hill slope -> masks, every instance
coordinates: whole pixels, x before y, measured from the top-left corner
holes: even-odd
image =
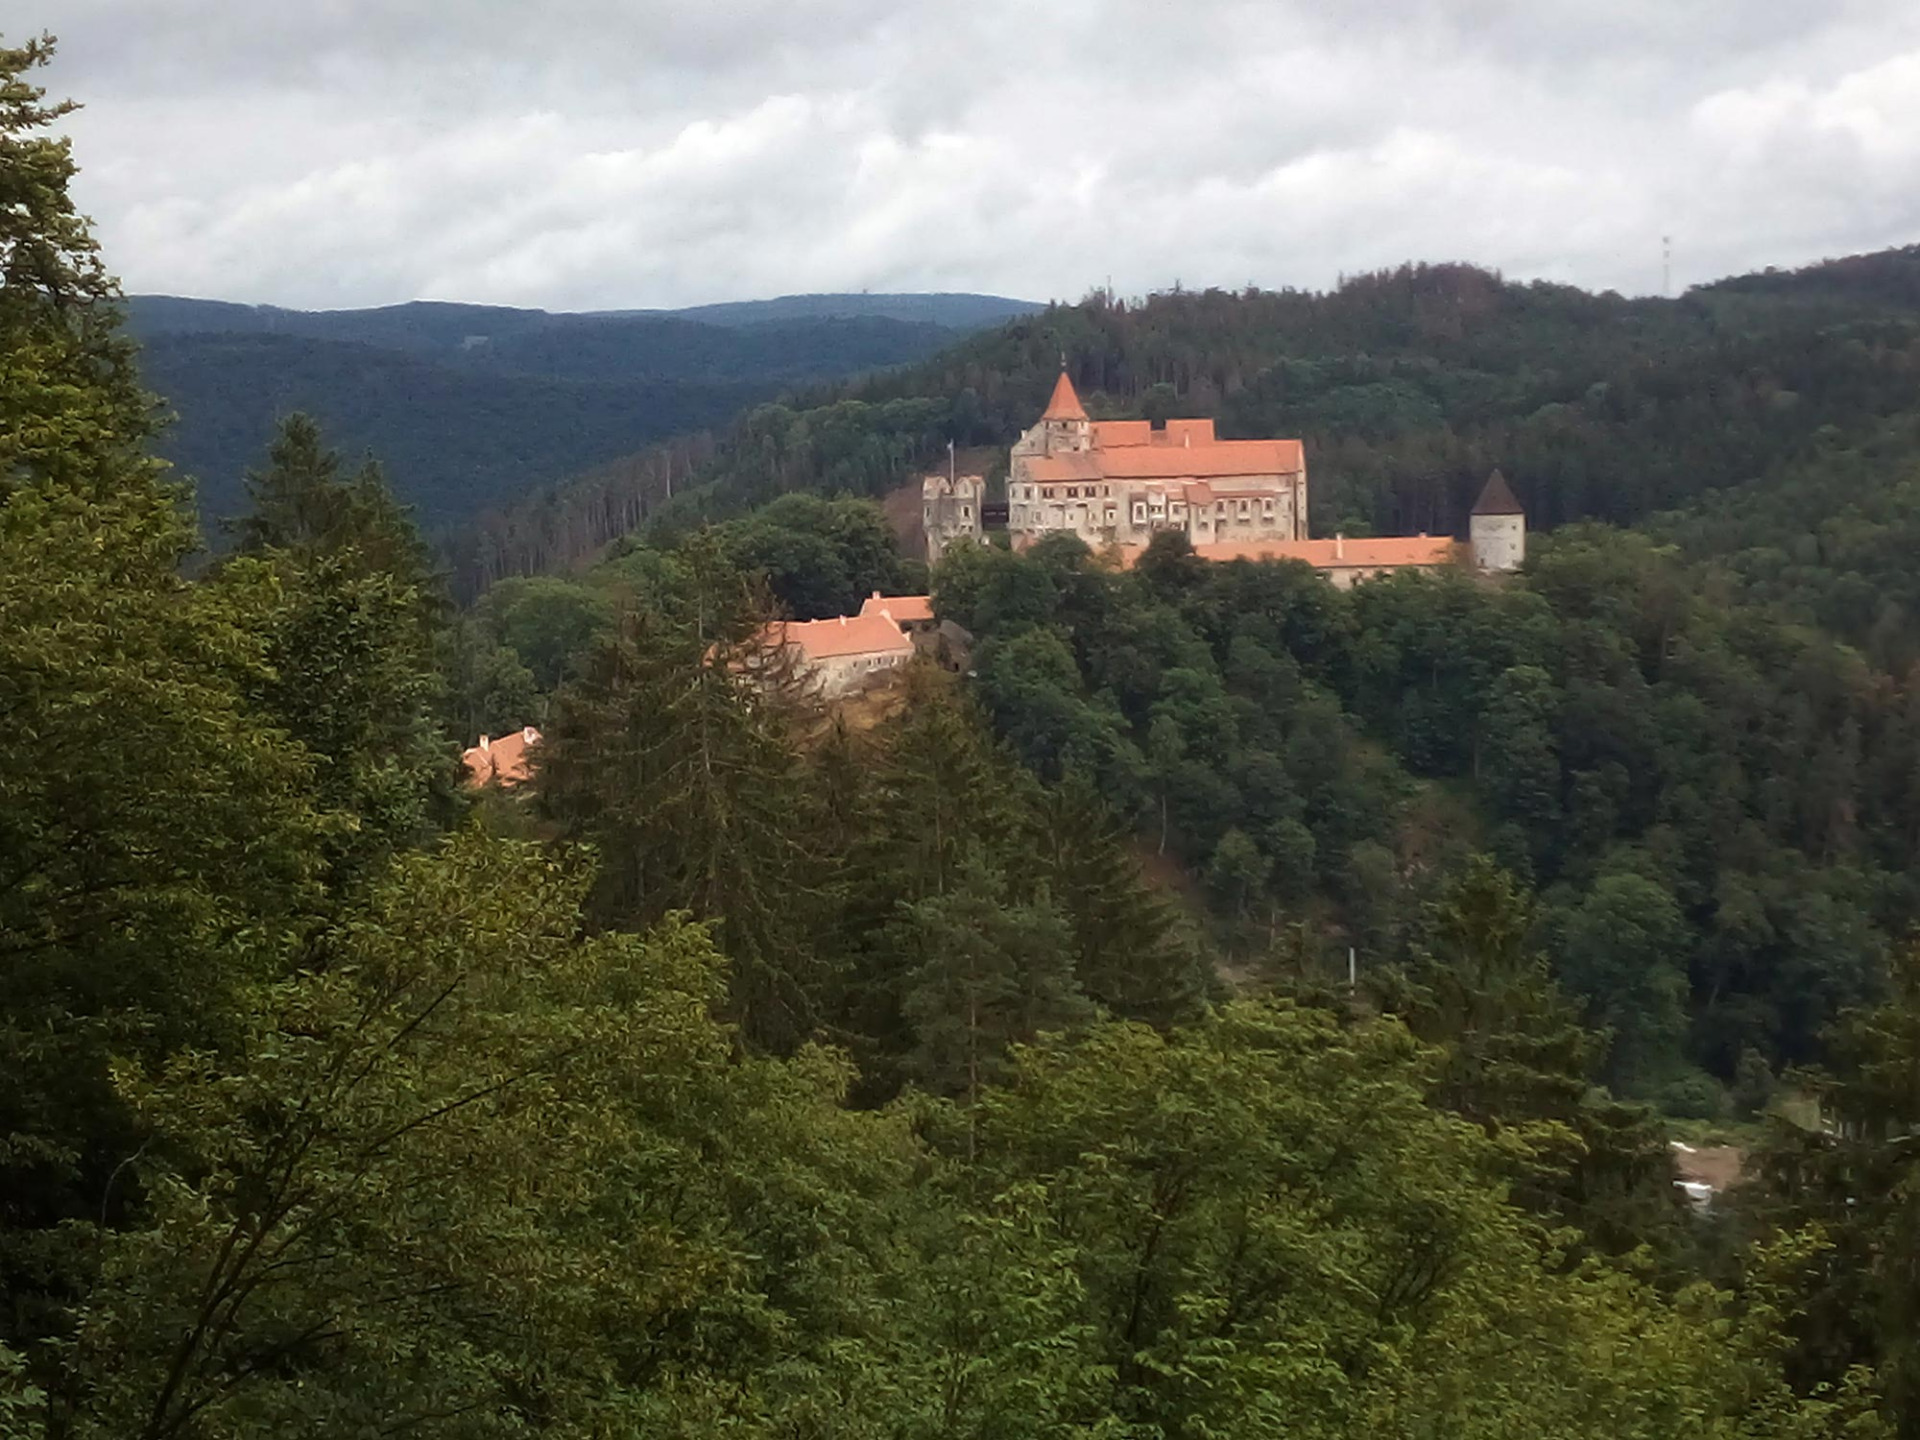
[[[723,513],[792,489],[884,495],[957,444],[1003,447],[1042,409],[1063,353],[1088,407],[1099,416],[1212,415],[1225,435],[1299,435],[1307,441],[1315,531],[1457,533],[1489,469],[1504,468],[1538,528],[1587,517],[1626,522],[1771,475],[1822,445],[1859,440],[1920,399],[1920,246],[1702,286],[1679,300],[1631,299],[1542,283],[1518,284],[1467,265],[1412,266],[1354,278],[1332,292],[1171,292],[1134,305],[1103,299],[1038,312],[907,367],[831,385],[742,417],[692,484],[675,481],[680,503]],[[663,464],[642,456],[468,529],[456,549],[473,583],[590,554],[661,499]]]
[[[893,366],[928,356],[956,338],[957,328],[1018,312],[1024,303],[977,296],[806,297],[710,308],[712,319],[662,312],[575,314],[432,302],[351,311],[309,312],[162,296],[134,296],[127,303],[129,331],[143,341],[143,377],[180,417],[160,448],[199,485],[204,514],[215,520],[239,504],[241,474],[262,452],[272,420],[292,409],[309,409],[348,452],[370,449],[388,462],[396,488],[431,528],[625,453],[655,438],[710,426],[783,387]]]

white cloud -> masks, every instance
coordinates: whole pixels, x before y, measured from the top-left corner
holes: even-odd
[[[87,103],[74,125],[84,201],[129,288],[320,306],[383,303],[423,296],[574,308],[664,305],[813,289],[964,288],[1070,298],[1109,278],[1126,294],[1170,284],[1325,284],[1341,273],[1411,258],[1472,259],[1515,273],[1644,291],[1658,283],[1660,234],[1675,233],[1682,280],[1920,238],[1920,10],[1900,0],[1840,0],[1830,5],[1672,0],[1354,0],[1338,8],[1285,0],[1056,0],[1047,7],[947,0],[559,0],[535,10],[494,0],[341,0],[275,7],[248,0],[55,0],[63,50],[50,83]]]

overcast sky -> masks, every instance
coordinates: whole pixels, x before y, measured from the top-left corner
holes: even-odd
[[[44,26],[62,41],[48,84],[87,106],[72,122],[85,206],[128,288],[320,308],[437,298],[573,309],[662,306],[820,290],[970,290],[1069,300],[1108,280],[1123,296],[1172,285],[1328,286],[1341,274],[1411,259],[1469,259],[1509,273],[1645,294],[1661,287],[1660,236],[1673,235],[1675,284],[1920,240],[1920,5],[1913,0],[1170,0],[673,0],[16,0],[9,39]]]

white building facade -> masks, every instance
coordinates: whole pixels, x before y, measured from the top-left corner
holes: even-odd
[[[1155,533],[1172,529],[1186,534],[1195,544],[1307,538],[1307,485],[1302,445],[1296,440],[1219,441],[1211,419],[1171,419],[1158,429],[1145,420],[1093,421],[1088,417],[1064,371],[1041,418],[1011,449],[1008,488],[1008,528],[1016,546],[1061,530],[1078,536],[1092,547],[1144,545]]]

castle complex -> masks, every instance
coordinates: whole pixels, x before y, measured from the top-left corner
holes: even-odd
[[[1132,561],[1157,532],[1183,532],[1202,559],[1300,559],[1343,588],[1378,573],[1467,562],[1484,571],[1511,571],[1525,559],[1525,517],[1503,477],[1494,472],[1473,511],[1468,546],[1431,536],[1309,539],[1304,448],[1298,439],[1220,440],[1211,419],[1170,419],[1160,428],[1144,420],[1095,421],[1089,418],[1064,370],[1041,417],[1012,447],[1007,492],[1007,530],[1016,549],[1050,533],[1071,532],[1097,551],[1117,546],[1123,564]],[[923,522],[930,561],[951,543],[984,539],[984,481],[978,476],[928,476],[923,486]]]
[[[1158,530],[1181,530],[1197,545],[1232,540],[1306,538],[1306,480],[1302,446],[1298,440],[1217,440],[1211,419],[1171,420],[1158,430],[1146,421],[1090,421],[1064,371],[1041,418],[1012,448],[1008,487],[1009,529],[1016,545],[1044,533],[1069,530],[1097,548],[1101,544],[1144,545]]]

